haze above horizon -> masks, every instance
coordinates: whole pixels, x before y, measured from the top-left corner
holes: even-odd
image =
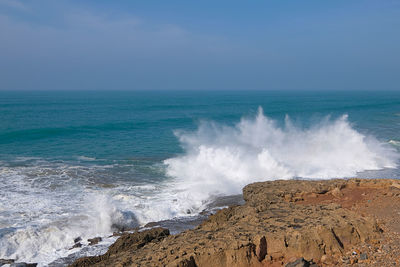
[[[215,90],[294,90],[400,90],[400,5],[399,1],[346,0],[330,1],[203,1],[199,2],[177,1],[121,1],[89,0],[85,1],[17,0],[0,0],[0,90]]]

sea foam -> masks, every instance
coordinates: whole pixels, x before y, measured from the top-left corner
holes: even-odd
[[[385,168],[395,168],[398,158],[395,150],[371,136],[364,135],[353,128],[348,120],[348,116],[344,115],[334,120],[327,118],[307,128],[295,126],[287,115],[282,127],[275,121],[265,116],[260,107],[258,113],[254,118],[243,118],[240,122],[233,126],[220,125],[212,122],[202,122],[195,132],[175,132],[185,152],[185,154],[165,160],[168,175],[177,179],[178,187],[193,198],[204,199],[214,194],[233,194],[240,193],[242,187],[251,182],[293,178],[324,179],[356,176],[358,172],[369,170],[377,170]]]

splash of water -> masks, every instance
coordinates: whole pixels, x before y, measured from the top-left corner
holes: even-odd
[[[377,170],[385,168],[395,168],[398,157],[394,150],[371,136],[367,136],[355,130],[349,122],[347,114],[333,121],[328,118],[308,128],[296,127],[287,116],[284,126],[279,127],[277,122],[265,116],[261,107],[255,118],[244,118],[233,127],[226,126],[208,122],[203,122],[195,132],[180,132],[176,133],[185,151],[183,155],[166,160],[167,170],[168,175],[177,179],[179,187],[194,199],[204,199],[213,194],[233,194],[240,193],[242,187],[250,182],[280,179],[288,179],[298,177],[314,179],[323,179],[355,176],[359,172],[367,170]]]

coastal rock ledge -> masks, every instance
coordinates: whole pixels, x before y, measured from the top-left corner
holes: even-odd
[[[157,228],[141,232],[124,234],[111,246],[105,255],[81,258],[74,262],[70,267],[95,266],[177,266],[181,267],[204,266],[347,266],[398,266],[400,256],[400,181],[396,180],[377,179],[371,180],[351,179],[349,180],[305,181],[299,180],[263,182],[248,185],[243,189],[244,205],[225,208],[210,217],[195,229],[186,231],[176,235],[170,235],[167,229]]]

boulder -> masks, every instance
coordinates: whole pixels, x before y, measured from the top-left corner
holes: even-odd
[[[95,245],[102,241],[102,238],[100,237],[94,237],[96,238],[88,239],[89,245]]]

